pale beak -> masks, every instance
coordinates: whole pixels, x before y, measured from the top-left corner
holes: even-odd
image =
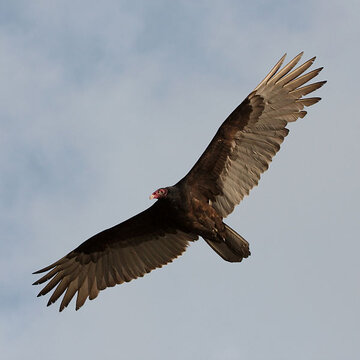
[[[151,200],[153,200],[155,197],[154,193],[153,195],[152,193],[149,198]]]

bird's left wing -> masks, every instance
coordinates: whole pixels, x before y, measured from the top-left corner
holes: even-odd
[[[327,81],[322,81],[303,86],[323,69],[319,68],[302,75],[314,63],[315,57],[294,69],[303,54],[301,53],[281,69],[285,54],[255,89],[230,115],[221,126],[205,151],[190,171],[180,182],[184,184],[194,192],[202,194],[222,217],[226,217],[251,189],[258,184],[261,175],[268,167],[273,157],[278,151],[282,142],[288,133],[287,124],[305,116],[304,106],[310,106],[320,101],[320,97],[301,98],[306,95],[321,87]]]
[[[65,256],[51,265],[34,273],[48,272],[33,285],[42,284],[49,281],[37,296],[45,295],[55,288],[48,302],[48,306],[53,303],[63,295],[60,307],[61,312],[77,293],[76,310],[84,304],[87,298],[91,300],[97,297],[100,290],[140,277],[156,268],[161,267],[181,255],[186,249],[189,242],[198,239],[196,235],[180,231],[165,214],[158,201],[150,208],[120,224],[99,233],[89,239]]]

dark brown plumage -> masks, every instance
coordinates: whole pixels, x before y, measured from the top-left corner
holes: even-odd
[[[38,296],[44,295],[54,290],[49,300],[48,305],[53,303],[62,296],[60,311],[64,309],[77,292],[76,309],[80,308],[86,300],[96,298],[100,290],[140,277],[149,272],[170,262],[184,252],[190,241],[194,241],[200,236],[224,259],[231,262],[239,262],[250,255],[249,246],[246,240],[225,224],[223,220],[253,187],[257,185],[261,175],[267,168],[288,133],[287,123],[305,116],[304,106],[310,106],[320,101],[319,97],[301,98],[322,86],[326,81],[318,82],[302,86],[320,73],[322,67],[302,75],[312,64],[316,58],[311,59],[294,69],[301,57],[302,52],[280,70],[285,54],[265,78],[255,89],[230,115],[221,126],[205,151],[187,175],[174,186],[159,189],[150,196],[158,200],[153,206],[122,223],[93,236],[67,255],[51,265],[35,273],[47,273],[33,284],[41,284],[48,282]]]

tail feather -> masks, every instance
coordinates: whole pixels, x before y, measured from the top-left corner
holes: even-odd
[[[206,239],[205,240],[213,250],[219,254],[224,260],[231,262],[240,262],[243,258],[247,258],[251,254],[249,248],[249,244],[242,236],[235,232],[235,231],[225,224],[225,239],[214,240]]]

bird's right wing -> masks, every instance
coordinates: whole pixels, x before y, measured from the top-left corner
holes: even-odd
[[[302,52],[281,69],[285,56],[282,57],[265,78],[250,94],[230,115],[221,126],[205,151],[187,175],[180,181],[194,192],[202,194],[222,217],[226,217],[252,188],[257,185],[261,175],[268,167],[273,157],[280,150],[280,145],[288,133],[287,124],[305,116],[304,107],[312,105],[318,102],[321,98],[317,97],[302,98],[322,86],[326,81],[306,84],[323,69],[319,68],[304,74],[307,69],[313,64],[315,58],[310,59],[300,66],[295,68],[302,55]]]
[[[64,294],[60,307],[60,312],[66,307],[77,292],[76,311],[84,304],[87,298],[91,300],[97,297],[99,291],[140,277],[154,269],[161,267],[181,255],[186,249],[189,242],[198,239],[196,235],[178,230],[161,208],[159,201],[150,208],[120,224],[99,233],[87,240],[74,250],[56,262],[34,273],[48,272],[33,285],[42,284],[49,281],[37,296],[45,295],[55,288],[48,302],[48,307]]]

